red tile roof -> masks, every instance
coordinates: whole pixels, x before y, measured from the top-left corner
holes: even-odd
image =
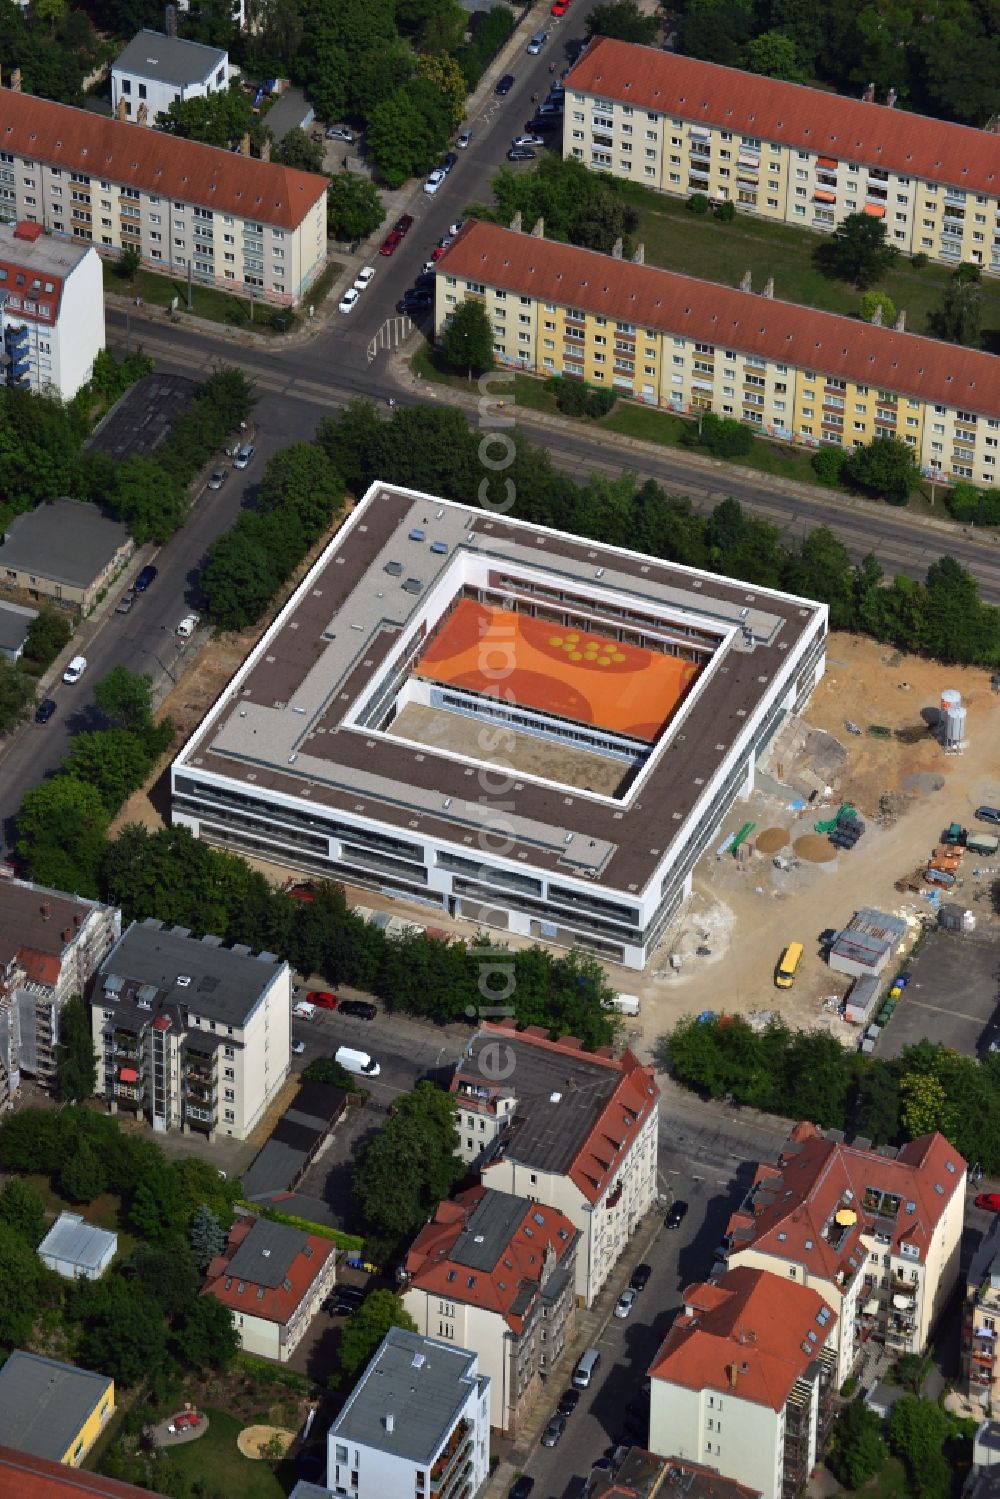
[[[327,189],[327,178],[178,138],[152,128],[105,118],[90,112],[6,89],[0,91],[0,148],[30,160],[37,160],[98,179],[105,178],[117,183],[289,230],[297,227]]]
[[[740,1267],[725,1273],[715,1284],[696,1284],[684,1292],[684,1313],[676,1319],[650,1369],[651,1376],[698,1392],[709,1388],[780,1412],[794,1385],[826,1344],[838,1318],[817,1292],[764,1271]]]
[[[8,1447],[0,1446],[0,1493],[4,1499],[84,1499],[88,1496],[95,1496],[99,1499],[160,1499],[156,1493],[85,1471],[74,1469],[46,1459],[28,1455]]]
[[[1000,416],[1000,358],[914,334],[882,327],[601,254],[479,221],[469,221],[435,267],[440,276],[456,276],[561,305],[749,354],[858,383],[992,416]]]
[[[206,1272],[206,1282],[201,1294],[212,1294],[231,1310],[283,1325],[288,1323],[335,1252],[335,1246],[330,1240],[312,1235],[306,1235],[311,1254],[300,1251],[286,1271],[287,1290],[284,1281],[279,1287],[261,1287],[247,1279],[239,1281],[229,1275],[229,1265],[240,1246],[249,1236],[261,1219],[243,1219],[236,1222],[231,1229],[226,1253],[212,1260]],[[258,1289],[263,1289],[263,1297],[258,1297]]]
[[[732,1215],[727,1230],[733,1256],[750,1247],[808,1267],[811,1275],[846,1284],[864,1267],[868,1252],[859,1239],[876,1231],[890,1234],[892,1250],[898,1254],[904,1242],[917,1252],[911,1257],[922,1262],[940,1218],[956,1193],[964,1194],[966,1162],[939,1132],[909,1142],[893,1157],[828,1139],[811,1123],[800,1123],[793,1129],[778,1166],[759,1164],[749,1204]],[[874,1193],[878,1193],[886,1213],[876,1215]],[[838,1211],[845,1215],[842,1225],[833,1222]],[[885,1203],[884,1193],[899,1201]]]
[[[1000,194],[1000,135],[745,72],[648,47],[598,37],[566,77],[565,88],[618,100],[646,109],[836,158],[993,196]]]
[[[432,1220],[419,1232],[406,1255],[404,1267],[416,1288],[424,1292],[502,1315],[515,1333],[521,1330],[525,1314],[533,1302],[532,1288],[538,1288],[550,1252],[557,1262],[569,1253],[579,1234],[571,1221],[558,1210],[538,1203],[525,1202],[508,1241],[496,1244],[496,1260],[490,1269],[472,1268],[466,1258],[451,1258],[458,1242],[470,1232],[470,1219],[484,1201],[503,1199],[509,1195],[490,1192],[479,1184],[440,1204]]]
[[[61,972],[61,962],[59,957],[52,953],[45,953],[29,947],[21,947],[18,952],[18,957],[28,979],[51,987],[57,983]]]

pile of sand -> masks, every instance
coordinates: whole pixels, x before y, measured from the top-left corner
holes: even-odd
[[[277,1438],[281,1445],[281,1455],[285,1453],[295,1440],[295,1433],[285,1428],[267,1425],[255,1425],[244,1428],[237,1436],[237,1447],[244,1456],[253,1460],[259,1460],[271,1454],[266,1450],[272,1439]]]
[[[765,854],[771,854],[776,853],[788,843],[789,837],[787,830],[779,827],[772,827],[763,830],[754,840],[758,851]]]
[[[800,857],[808,861],[821,863],[836,860],[836,850],[825,836],[814,833],[809,833],[798,838],[794,844],[794,851]]]

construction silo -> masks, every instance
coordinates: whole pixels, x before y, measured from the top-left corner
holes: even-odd
[[[961,706],[961,693],[955,689],[946,689],[941,692],[940,699],[940,708],[942,715],[946,714],[949,709]]]
[[[963,705],[959,704],[948,707],[943,716],[943,742],[946,749],[957,749],[965,742],[966,734],[967,710]]]

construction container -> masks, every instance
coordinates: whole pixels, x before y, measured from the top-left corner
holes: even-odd
[[[863,1026],[869,1022],[879,1002],[880,986],[878,978],[869,974],[861,974],[853,983],[845,1001],[844,1014],[845,1020],[852,1024]]]
[[[942,903],[938,911],[938,920],[941,926],[949,930],[959,932],[970,932],[975,929],[976,919],[972,911],[954,903]]]
[[[995,855],[1000,849],[1000,839],[995,835],[977,832],[970,832],[967,837],[966,846],[973,853],[989,856]]]
[[[940,886],[948,889],[955,884],[955,875],[948,871],[930,867],[924,871],[923,878],[927,883]]]

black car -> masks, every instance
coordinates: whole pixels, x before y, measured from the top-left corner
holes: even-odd
[[[341,1015],[346,1015],[370,1021],[375,1019],[378,1013],[375,1005],[368,1002],[346,999],[339,1002],[338,1011]]]
[[[678,1200],[671,1205],[664,1218],[665,1227],[669,1229],[677,1229],[688,1212],[688,1203]]]
[[[510,91],[514,85],[515,80],[513,75],[507,74],[502,76],[496,85],[494,92],[497,97],[505,97]]]
[[[433,304],[433,293],[429,290],[421,289],[407,292],[397,304],[397,312],[403,314],[424,311],[430,308]]]
[[[581,1397],[580,1389],[570,1386],[561,1396],[557,1406],[557,1413],[567,1418],[575,1410]]]
[[[536,153],[533,149],[525,147],[513,147],[507,151],[507,160],[513,162],[532,160],[536,158]]]
[[[415,281],[413,290],[417,291],[429,289],[434,287],[436,279],[434,272],[427,272],[419,275]]]
[[[457,164],[458,158],[456,152],[448,151],[445,155],[440,164],[440,169],[447,173]]]
[[[528,1499],[534,1488],[535,1482],[534,1478],[526,1474],[522,1474],[516,1479],[509,1492],[508,1499]]]
[[[629,1282],[630,1288],[640,1293],[645,1287],[649,1280],[652,1273],[652,1269],[650,1265],[642,1263],[635,1267]]]
[[[566,1425],[566,1418],[557,1414],[550,1420],[541,1437],[541,1445],[550,1448],[556,1446],[564,1433]]]
[[[650,1406],[650,1401],[648,1397],[638,1396],[627,1403],[626,1407],[626,1411],[628,1415],[644,1422],[648,1421]]]
[[[154,581],[158,574],[158,570],[153,564],[147,564],[140,571],[135,580],[133,587],[135,593],[140,593],[145,591]]]
[[[36,722],[42,724],[48,722],[55,712],[57,707],[56,701],[51,698],[44,698],[39,703],[36,709],[35,718]]]
[[[531,134],[543,134],[550,131],[554,131],[561,128],[561,121],[556,115],[536,115],[527,121],[525,127],[525,132]]]
[[[975,815],[977,819],[994,824],[1000,824],[1000,809],[987,805],[977,807]]]

